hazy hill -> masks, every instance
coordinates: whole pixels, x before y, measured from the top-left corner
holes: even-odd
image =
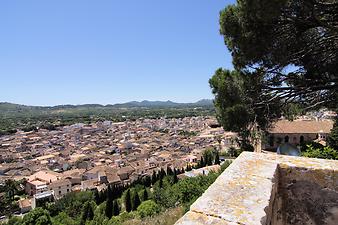
[[[214,108],[211,100],[204,99],[193,103],[178,103],[170,101],[135,101],[111,105],[90,104],[74,105],[42,106],[29,106],[4,102],[0,103],[0,135],[14,133],[18,129],[29,131],[38,127],[43,127],[49,129],[54,129],[55,126],[60,126],[78,123],[89,123],[97,121],[109,120],[117,122],[124,121],[128,119],[133,120],[139,118],[156,118],[165,117],[174,118],[192,116],[203,116],[214,115]]]
[[[0,112],[9,112],[32,111],[47,111],[52,110],[75,109],[84,108],[88,109],[93,108],[91,109],[98,108],[132,108],[136,107],[151,108],[157,108],[180,107],[213,107],[213,102],[209,99],[203,99],[193,103],[178,103],[170,101],[151,101],[145,100],[140,102],[138,101],[133,101],[125,103],[111,104],[106,105],[94,104],[70,105],[45,106],[29,106],[23,105],[4,102],[0,102]]]

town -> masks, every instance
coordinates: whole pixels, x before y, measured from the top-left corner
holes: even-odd
[[[138,179],[168,167],[182,169],[200,159],[205,149],[211,148],[218,149],[236,145],[235,134],[230,132],[226,133],[218,126],[215,117],[187,117],[176,119],[139,119],[135,121],[130,121],[115,123],[108,121],[98,122],[87,125],[83,124],[76,124],[59,128],[58,130],[50,131],[42,129],[35,131],[26,132],[20,131],[13,135],[0,137],[1,164],[0,169],[1,184],[10,179],[18,181],[25,180],[25,191],[27,197],[18,201],[22,213],[27,212],[33,208],[37,207],[37,201],[59,199],[68,193],[73,192],[97,189],[99,191],[106,189],[108,184],[119,185],[129,184]]]
[[[0,225],[202,225],[206,224],[277,225],[338,225],[338,0],[296,0],[280,1],[258,0],[196,1],[40,1],[21,1],[13,0],[0,2],[1,33],[0,70],[1,78],[0,99]]]
[[[59,199],[69,193],[89,190],[105,191],[109,185],[128,185],[137,180],[169,168],[184,171],[187,167],[197,165],[206,149],[214,149],[231,157],[230,150],[239,148],[236,133],[224,131],[213,116],[200,116],[198,117],[143,119],[114,123],[110,121],[102,121],[89,124],[78,123],[53,130],[39,129],[27,132],[19,131],[12,135],[0,136],[1,163],[0,168],[0,181],[3,186],[9,180],[22,181],[22,189],[26,196],[18,198],[19,213],[25,213],[39,206],[39,202],[54,201]],[[275,123],[266,137],[255,146],[255,151],[265,151],[276,152],[277,146],[290,143],[294,146],[299,146],[303,142],[316,141],[326,146],[325,140],[333,125],[332,119],[336,113],[325,111],[301,117],[294,121],[281,120]],[[186,171],[184,176],[195,176],[204,174],[211,170],[218,171],[219,167],[206,167],[202,170]],[[220,157],[223,162],[224,157]]]

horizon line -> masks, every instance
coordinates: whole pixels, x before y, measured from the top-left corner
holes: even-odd
[[[106,107],[107,106],[112,106],[122,104],[134,103],[151,102],[161,102],[163,103],[168,102],[176,104],[192,104],[197,103],[204,100],[211,101],[213,101],[213,99],[209,98],[203,98],[196,101],[184,102],[178,102],[170,100],[133,100],[124,102],[110,103],[105,104],[97,103],[78,103],[74,104],[68,103],[64,104],[46,105],[36,105],[16,103],[7,101],[0,101],[0,104],[9,104],[25,106],[32,107],[48,107],[67,106],[73,106],[92,105],[98,105]]]

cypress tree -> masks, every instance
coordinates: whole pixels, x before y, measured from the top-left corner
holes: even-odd
[[[111,218],[113,214],[113,203],[114,199],[113,198],[113,194],[112,190],[110,186],[108,186],[107,195],[106,207],[105,212],[106,217]]]
[[[162,188],[163,186],[163,181],[162,177],[159,181],[159,187]]]
[[[87,220],[93,220],[94,216],[94,211],[93,207],[91,203],[89,203],[89,207],[90,206],[87,213]]]
[[[151,179],[151,184],[154,185],[155,184],[157,180],[156,172],[154,169]]]
[[[130,189],[128,189],[125,196],[125,207],[127,212],[130,212],[132,209],[131,202]]]
[[[206,166],[210,166],[214,163],[211,162],[213,161],[212,157],[208,152],[205,157],[207,157],[205,159],[206,163],[205,161],[206,165]]]
[[[173,175],[173,172],[170,166],[167,166],[167,175]]]
[[[113,186],[112,184],[111,189],[113,200],[118,198],[118,193],[116,188],[114,184]]]
[[[205,166],[205,163],[202,155],[200,161],[201,168]]]
[[[146,188],[144,188],[143,193],[142,201],[143,200],[144,201],[148,200],[148,193]]]
[[[124,187],[122,185],[118,185],[114,188],[116,189],[117,197],[117,198],[121,197],[122,194],[124,190]]]
[[[99,205],[101,203],[100,199],[101,201],[99,193],[97,189],[96,188],[94,192],[93,195],[94,193],[94,198],[97,205]]]
[[[137,208],[140,204],[141,202],[137,191],[135,189],[135,192],[133,196],[133,206],[132,204],[133,210],[137,210]]]
[[[102,190],[104,191],[100,191],[99,194],[99,204],[100,204],[106,200],[107,199],[107,195],[106,190]]]
[[[151,181],[151,177],[150,176],[146,176],[145,179],[145,185],[146,187],[150,187],[152,182]]]
[[[219,154],[218,150],[216,153],[215,160],[215,164],[219,165],[220,163]]]
[[[173,182],[174,184],[178,182],[178,178],[176,172],[175,170],[173,178]]]
[[[161,180],[165,175],[166,177],[166,173],[163,168],[161,168],[160,172],[160,176]]]
[[[117,200],[114,200],[113,203],[113,214],[114,216],[118,216],[120,214],[120,210]]]
[[[94,217],[94,212],[91,202],[87,201],[83,207],[83,210],[81,219],[80,224],[85,224],[87,220],[92,220]]]

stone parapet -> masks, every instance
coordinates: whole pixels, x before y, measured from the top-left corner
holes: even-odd
[[[243,152],[216,180],[194,204],[190,207],[190,211],[183,216],[176,224],[181,225],[215,224],[268,225],[328,224],[329,225],[338,224],[338,174],[338,161],[333,160],[313,159],[300,157],[284,156],[273,154]]]

